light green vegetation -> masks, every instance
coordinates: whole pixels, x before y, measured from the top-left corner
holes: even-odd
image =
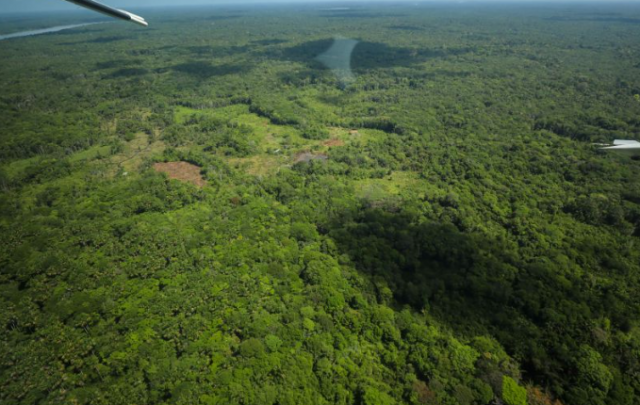
[[[316,5],[195,9],[145,13],[150,30],[116,22],[0,44],[0,404],[167,404],[362,405],[383,404],[470,405],[636,405],[640,395],[640,164],[599,152],[593,143],[640,138],[640,44],[640,10],[636,5],[581,6],[398,5],[327,10]],[[359,40],[351,59],[356,80],[347,87],[315,60],[338,36]],[[204,188],[171,179],[154,169],[155,163],[183,161],[200,167]],[[27,20],[8,22],[2,32],[44,24]]]
[[[503,379],[502,396],[504,400],[507,405],[527,405],[527,392],[525,388],[519,386],[518,383],[508,376],[504,376]]]

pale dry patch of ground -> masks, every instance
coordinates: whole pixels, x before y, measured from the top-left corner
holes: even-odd
[[[277,173],[280,168],[286,163],[281,156],[259,155],[243,158],[233,158],[228,160],[231,165],[242,170],[249,175],[260,176],[268,175]]]
[[[300,152],[295,155],[294,159],[294,163],[307,162],[309,162],[313,160],[319,160],[324,161],[328,160],[328,156],[325,154],[320,153],[316,154],[312,153],[308,151],[303,151],[305,152]]]
[[[345,138],[347,137],[349,133],[349,129],[344,128],[340,127],[327,127],[328,130],[331,137],[332,138]]]
[[[199,187],[203,187],[207,184],[201,174],[201,168],[188,162],[180,161],[176,162],[155,163],[153,167],[157,172],[165,173],[169,178],[177,180],[191,183]]]
[[[322,143],[323,146],[331,147],[342,146],[346,143],[343,140],[339,139],[331,139]]]

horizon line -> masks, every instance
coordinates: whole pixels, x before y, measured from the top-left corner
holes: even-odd
[[[219,2],[214,2],[206,4],[200,3],[191,3],[127,6],[128,9],[147,10],[201,8],[217,8],[233,6],[274,6],[281,5],[305,7],[317,4],[330,3],[361,7],[374,2],[379,5],[396,5],[400,4],[409,5],[427,4],[436,5],[463,6],[476,6],[498,4],[507,4],[521,6],[529,6],[598,5],[608,6],[623,5],[635,5],[640,6],[640,0],[520,0],[394,0],[316,0],[301,2],[297,0],[248,0],[232,1],[226,0]],[[0,11],[0,16],[46,14],[55,13],[67,13],[81,14],[86,12],[81,8],[67,9],[57,8],[41,9],[37,8],[33,10]],[[110,4],[110,0],[105,1]]]

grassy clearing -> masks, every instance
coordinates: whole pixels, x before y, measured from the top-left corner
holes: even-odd
[[[134,139],[126,144],[122,152],[112,157],[111,162],[126,171],[132,172],[138,170],[145,160],[150,158],[155,155],[159,155],[164,151],[165,147],[164,143],[160,141],[152,141],[148,135],[143,133],[138,133]]]
[[[18,177],[32,164],[38,161],[41,157],[33,157],[31,158],[14,161],[1,167],[9,179],[14,179]]]
[[[69,159],[70,162],[91,161],[99,158],[109,156],[110,151],[111,147],[109,146],[96,146],[86,150],[76,153],[70,156]]]
[[[424,180],[418,179],[416,174],[411,172],[405,172],[397,171],[386,177],[379,179],[365,179],[356,181],[355,184],[356,195],[360,198],[375,202],[383,200],[388,198],[402,195],[404,196],[416,193],[424,192],[428,187]]]
[[[290,159],[285,156],[263,155],[257,155],[246,158],[230,158],[228,161],[234,168],[242,170],[246,173],[255,176],[262,176],[276,174],[280,168],[289,164],[290,164]]]
[[[338,147],[355,142],[363,144],[380,140],[389,135],[384,132],[370,129],[357,129],[338,127],[328,127],[329,133],[329,139],[319,140],[311,140],[303,138],[299,130],[295,127],[273,124],[269,119],[250,112],[249,106],[242,104],[213,109],[205,109],[199,110],[180,106],[175,108],[175,118],[177,122],[184,123],[192,116],[204,116],[222,120],[234,124],[247,126],[251,128],[250,142],[257,146],[257,153],[251,157],[241,158],[227,158],[228,162],[248,174],[259,176],[276,173],[280,167],[292,164],[300,153],[309,152],[326,154],[330,148]],[[312,92],[304,97],[304,104],[313,110],[333,114],[332,109],[327,105],[316,99],[317,94]]]
[[[195,109],[182,106],[176,106],[174,112],[174,118],[177,123],[182,124],[186,122],[192,115],[196,115],[200,113],[200,110]]]

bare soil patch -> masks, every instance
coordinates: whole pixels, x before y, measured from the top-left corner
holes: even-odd
[[[158,172],[166,173],[169,178],[191,183],[199,187],[202,187],[206,185],[206,181],[202,177],[200,173],[200,167],[184,161],[174,162],[158,163],[154,164],[154,169]]]
[[[331,139],[324,142],[323,145],[329,147],[343,146],[346,143],[340,139]]]
[[[307,162],[314,160],[319,160],[326,161],[328,158],[328,156],[324,154],[314,154],[310,152],[301,152],[297,154],[296,155],[294,159],[294,163]]]

